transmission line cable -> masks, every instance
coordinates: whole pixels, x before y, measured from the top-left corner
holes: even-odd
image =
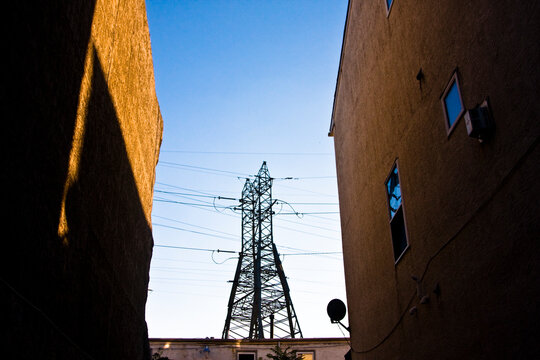
[[[289,186],[287,185],[279,184],[280,187],[296,190],[310,193],[317,194],[322,196],[331,197],[337,197],[337,195],[335,195],[309,190],[296,187]]]
[[[158,218],[182,224],[211,231],[231,236],[236,238],[237,235],[231,233],[225,232],[202,226],[192,224],[174,219],[157,215],[152,215],[153,218]]]
[[[161,152],[166,153],[180,153],[203,154],[209,154],[232,155],[268,155],[291,156],[326,156],[335,155],[332,153],[318,153],[296,152],[237,152],[215,151],[201,151],[179,150],[161,150]]]
[[[339,214],[339,211],[335,211],[337,212],[291,212],[285,213],[283,212],[275,215],[294,215],[298,216],[311,215],[331,214]]]
[[[193,198],[189,195],[174,195],[174,196],[189,200],[194,201],[205,204],[209,204],[211,205],[215,204],[215,201],[216,197],[212,197],[213,199],[213,201],[212,202],[199,199],[195,198]],[[160,197],[156,197],[159,195],[154,195],[155,198],[162,199],[168,199],[161,196]]]
[[[157,189],[153,191],[155,192],[162,193],[166,194],[186,196],[203,197],[221,200],[230,200],[239,201],[239,199],[235,198],[222,196],[206,195],[183,193],[171,191],[159,190]]]
[[[229,171],[217,169],[210,168],[197,166],[186,164],[175,163],[173,162],[160,161],[160,163],[170,165],[181,167],[196,169],[204,170],[208,171],[212,171],[231,174],[236,175],[247,176],[251,176],[248,174],[239,172]]]
[[[184,202],[166,199],[160,198],[154,198],[154,201],[161,202],[177,204],[190,206],[203,207],[211,207],[215,208],[216,207],[215,205],[207,204],[201,204]],[[229,209],[231,207],[223,206],[217,206],[217,207],[225,209]]]
[[[207,195],[216,196],[207,192],[202,191],[188,188],[182,187],[176,185],[168,184],[161,182],[156,181],[156,185],[157,184],[170,187],[179,189],[184,190],[195,192],[201,194]]]
[[[336,241],[340,241],[341,240],[334,237],[327,236],[311,232],[300,230],[284,226],[276,225],[273,226],[275,227],[287,230],[310,235],[322,238],[324,238]]]
[[[338,254],[342,254],[342,252],[313,252],[309,253],[285,253],[280,255],[287,256],[304,255],[323,255]]]
[[[288,202],[289,204],[294,205],[302,205],[323,206],[327,206],[325,205],[332,206],[336,206],[340,204],[338,203],[325,203],[305,202]]]
[[[161,227],[168,228],[180,231],[188,232],[197,234],[202,235],[218,238],[228,240],[235,241],[238,239],[231,237],[227,237],[220,235],[211,234],[188,229],[181,228],[163,224],[156,223],[152,223],[153,226],[157,226]]]
[[[311,224],[307,224],[302,222],[295,221],[282,218],[280,218],[279,221],[282,221],[304,226],[309,227],[316,228],[328,231],[337,232],[341,232],[337,229],[333,229],[316,225]]]
[[[228,250],[214,249],[201,248],[187,247],[179,246],[165,245],[161,245],[155,244],[154,247],[169,248],[184,250],[199,251],[211,252],[224,253],[236,253],[238,252]]]

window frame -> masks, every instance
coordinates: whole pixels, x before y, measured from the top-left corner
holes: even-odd
[[[389,7],[388,4],[388,0],[384,0],[385,4],[386,12],[387,19],[389,16],[389,15],[394,3],[397,0],[391,0],[391,3]]]
[[[404,204],[403,193],[400,170],[399,169],[399,162],[397,158],[393,163],[391,167],[390,171],[384,182],[384,186],[387,208],[388,223],[390,232],[390,237],[391,241],[394,260],[395,261],[394,265],[397,265],[409,248],[410,247],[409,238],[405,213]],[[394,236],[392,230],[392,222],[400,210],[401,210],[403,218],[403,229],[405,236],[406,245],[402,251],[397,258],[394,249]],[[392,214],[387,184],[395,169],[397,169],[397,173],[401,196],[400,199],[401,201],[393,216]]]
[[[441,101],[445,123],[445,125],[447,132],[447,136],[449,137],[463,116],[466,111],[463,100],[457,67],[452,74],[449,81],[448,81],[444,90],[441,96]],[[452,87],[455,82],[460,102],[461,109],[455,120],[451,126],[450,123],[447,108],[445,100]]]

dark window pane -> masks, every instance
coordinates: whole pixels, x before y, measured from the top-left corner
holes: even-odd
[[[395,262],[399,258],[406,248],[407,246],[407,241],[405,227],[403,211],[401,206],[397,211],[394,217],[391,222],[391,226],[392,238],[394,254]]]
[[[459,92],[457,83],[454,79],[454,81],[444,99],[445,107],[446,112],[448,120],[448,127],[452,126],[458,118],[462,110],[462,106]]]
[[[239,360],[253,360],[255,359],[255,355],[253,354],[239,354],[238,359]]]

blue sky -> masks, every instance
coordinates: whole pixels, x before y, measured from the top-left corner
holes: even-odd
[[[297,212],[312,213],[303,217],[280,215],[275,217],[274,239],[281,254],[341,251],[333,143],[327,136],[338,67],[347,1],[149,1],[147,7],[157,92],[164,121],[164,133],[154,195],[153,224],[155,244],[208,249],[240,250],[240,215],[220,207],[234,205],[234,201],[214,200],[214,196],[240,197],[245,177],[256,173],[264,160],[274,178],[291,177],[295,180],[275,180],[273,190],[274,197],[292,203]],[[237,261],[222,254],[208,252],[155,247],[152,262],[147,317],[150,337],[220,337],[225,319],[231,281]],[[341,255],[284,255],[283,264],[291,289],[291,296],[305,337],[343,336],[337,327],[329,323],[325,305],[335,296],[346,300]],[[197,206],[165,202],[164,200],[203,205]]]

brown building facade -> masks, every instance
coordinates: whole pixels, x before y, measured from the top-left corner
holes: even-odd
[[[451,359],[540,358],[539,329],[540,271],[540,218],[538,211],[540,200],[540,150],[538,146],[540,135],[540,6],[537,2],[466,0],[431,2],[407,0],[370,1],[350,0],[346,23],[330,132],[334,136],[340,203],[345,269],[353,359]]]
[[[145,318],[145,308],[150,260],[153,244],[150,219],[155,172],[163,125],[155,90],[150,40],[144,0],[97,1],[12,2],[6,5],[4,18],[7,65],[4,69],[3,156],[2,177],[4,206],[8,213],[2,217],[6,231],[2,250],[0,288],[3,339],[7,340],[5,358],[38,359],[145,359],[150,357]]]

